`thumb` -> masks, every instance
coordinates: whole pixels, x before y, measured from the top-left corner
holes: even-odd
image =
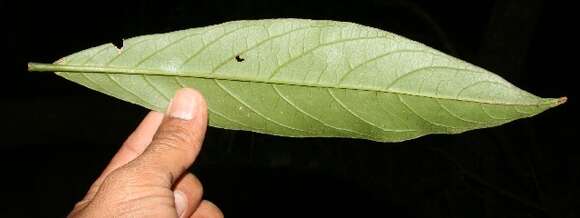
[[[202,145],[207,125],[207,105],[200,92],[191,89],[179,89],[169,104],[164,118],[151,143],[144,152],[131,163],[135,172],[141,181],[147,181],[170,188],[181,175],[189,168],[196,158]]]

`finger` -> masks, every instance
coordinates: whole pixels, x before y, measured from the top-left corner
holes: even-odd
[[[161,112],[151,111],[147,115],[132,134],[130,135],[105,169],[102,174],[101,177],[105,176],[112,171],[124,165],[133,160],[143,152],[151,142],[155,133],[158,129],[162,121],[164,116]]]
[[[205,101],[200,93],[192,89],[182,89],[177,91],[168,108],[165,116],[150,144],[143,153],[133,161],[130,164],[138,170],[131,170],[140,174],[134,176],[143,178],[142,181],[148,181],[148,184],[156,184],[171,188],[174,183],[193,162],[197,156],[202,145],[207,125],[207,106]]]
[[[224,216],[220,209],[214,204],[209,201],[205,200],[203,200],[200,205],[190,218],[223,218]]]
[[[175,204],[179,217],[190,217],[201,202],[202,197],[203,193],[203,189],[200,181],[192,173],[188,173],[178,180],[175,186],[174,192]]]
[[[99,189],[104,179],[109,173],[133,160],[142,153],[151,142],[153,137],[163,119],[164,114],[153,111],[148,114],[124,143],[101,174],[91,186],[83,199],[77,205],[80,207],[84,206],[87,202],[91,200]]]

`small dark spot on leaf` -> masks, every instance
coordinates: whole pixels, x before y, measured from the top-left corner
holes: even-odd
[[[236,59],[237,62],[242,62],[246,59],[240,57],[240,55],[236,55],[235,59]]]

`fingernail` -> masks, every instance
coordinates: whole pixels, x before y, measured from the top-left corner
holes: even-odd
[[[193,111],[196,109],[195,94],[194,90],[188,89],[179,89],[175,94],[175,95],[169,104],[167,111],[168,115],[175,118],[186,120],[191,120],[193,117],[196,111]]]
[[[187,203],[187,199],[185,195],[182,191],[176,190],[175,189],[174,194],[175,206],[178,217],[182,217],[185,211]]]

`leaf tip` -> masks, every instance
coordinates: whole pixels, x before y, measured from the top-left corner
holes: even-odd
[[[567,101],[567,97],[565,96],[555,99],[555,101],[554,106],[558,106],[565,103]]]
[[[545,101],[547,105],[549,105],[550,108],[558,106],[567,102],[567,100],[568,100],[566,96],[558,98],[551,98],[546,101]]]

